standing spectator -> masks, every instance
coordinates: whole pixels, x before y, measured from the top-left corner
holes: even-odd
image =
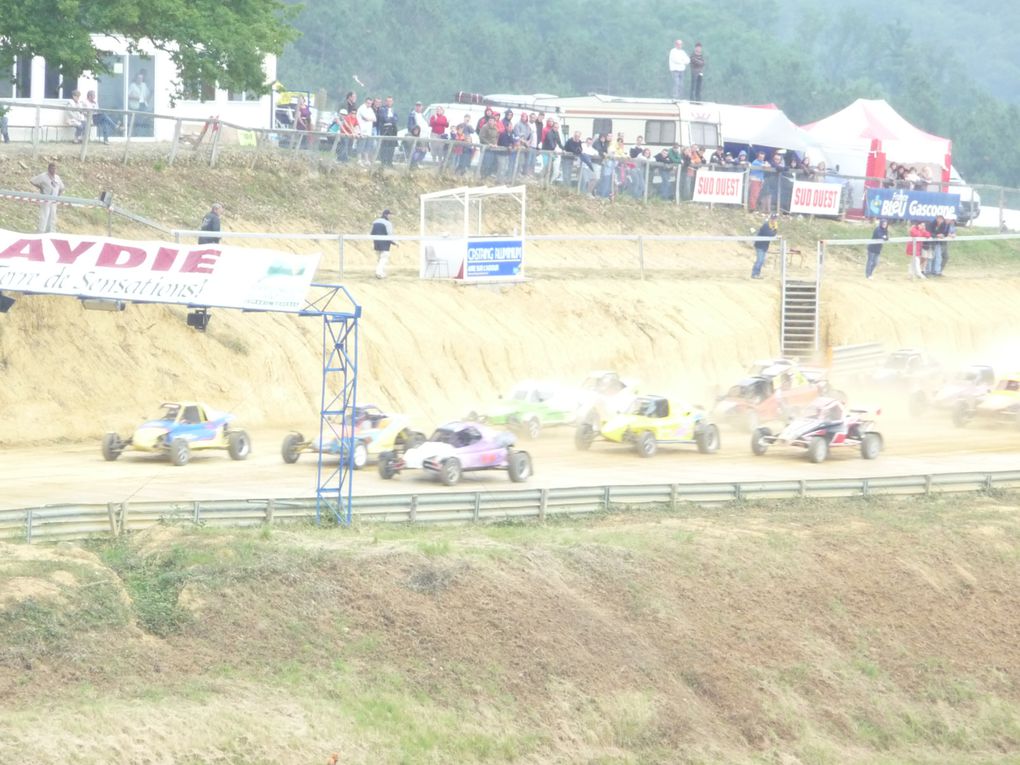
[[[693,52],[690,58],[691,76],[691,82],[690,101],[700,101],[702,97],[702,88],[704,77],[705,59],[701,42],[696,42]]]
[[[761,272],[772,238],[777,237],[778,227],[778,215],[775,213],[771,213],[766,221],[762,225],[757,234],[758,237],[771,237],[763,241],[756,241],[754,245],[756,253],[756,258],[752,270],[751,279],[762,279]]]
[[[693,145],[687,151],[687,163],[684,172],[684,180],[683,199],[688,200],[693,199],[696,178],[698,170],[704,165],[704,159],[702,155],[700,147]]]
[[[294,122],[294,129],[298,131],[307,132],[312,131],[312,123],[311,110],[304,95],[298,97],[297,103],[295,107]],[[306,140],[304,135],[299,134],[297,137],[297,144],[300,149]],[[310,137],[307,144],[310,149],[312,145]]]
[[[533,134],[534,130],[527,112],[522,112],[520,119],[513,129],[512,135],[515,141],[519,141],[521,149],[520,161],[518,170],[521,175],[530,175],[533,169],[533,153],[532,155]]]
[[[210,212],[206,214],[200,226],[200,231],[217,232],[221,231],[221,220],[220,215],[223,210],[223,205],[217,201],[211,207]],[[218,244],[220,241],[220,236],[203,236],[198,238],[198,244]]]
[[[749,210],[753,212],[757,211],[762,192],[764,185],[764,169],[769,166],[765,156],[765,151],[759,149],[756,154],[756,158],[750,163],[749,180]]]
[[[423,105],[421,101],[417,101],[414,106],[414,110],[409,113],[406,128],[409,133],[417,126],[419,130],[419,135],[424,134],[429,127],[429,121],[423,111]]]
[[[96,92],[91,90],[87,92],[85,108],[92,112],[92,122],[97,128],[97,134],[104,144],[108,144],[110,135],[117,129],[117,126],[109,116],[101,111],[96,96]]]
[[[645,149],[643,136],[637,136],[635,145],[629,150],[629,155],[632,160],[643,155]]]
[[[341,136],[338,148],[338,158],[341,162],[345,162],[349,161],[355,142],[360,135],[360,129],[356,113],[345,109],[340,112],[342,119],[340,127],[340,132]]]
[[[683,40],[677,39],[674,44],[674,48],[670,50],[668,62],[673,82],[673,100],[680,100],[682,97],[686,68],[690,63],[690,58],[683,48]]]
[[[379,110],[379,132],[382,139],[380,150],[380,159],[383,165],[392,166],[394,153],[396,146],[396,138],[398,127],[398,116],[394,106],[394,97],[388,96]]]
[[[385,239],[377,239],[372,241],[377,258],[377,265],[374,276],[379,279],[385,279],[390,247],[398,244],[391,240]],[[372,223],[371,235],[381,237],[392,236],[394,232],[393,225],[389,219],[392,212],[388,209],[384,209],[379,217]]]
[[[923,250],[922,243],[915,240],[922,239],[928,239],[930,235],[924,223],[920,221],[915,221],[908,232],[912,240],[906,244],[906,253],[909,259],[908,270],[908,275],[911,280],[925,278],[924,274],[925,258]]]
[[[81,94],[79,90],[74,90],[71,99],[67,105],[67,111],[66,115],[67,123],[74,128],[74,143],[81,143],[83,139],[88,122],[84,111],[85,107],[81,100]]]
[[[655,165],[656,173],[659,179],[659,187],[658,192],[661,199],[666,200],[670,200],[674,195],[673,169],[669,149],[663,147],[653,158]]]
[[[10,139],[8,129],[9,123],[8,112],[8,108],[0,104],[0,136],[4,143],[9,143]]]
[[[573,135],[565,142],[563,148],[564,152],[561,163],[562,167],[561,173],[564,184],[569,185],[573,185],[573,169],[575,161],[579,161],[588,165],[591,170],[591,160],[583,154],[584,148],[580,131],[574,131]]]
[[[508,109],[503,118],[497,122],[498,133],[497,142],[498,150],[496,175],[502,180],[508,179],[513,170],[510,159],[515,155],[511,152],[514,146],[512,119],[512,113]]]
[[[343,109],[347,111],[348,114],[355,114],[358,108],[356,93],[353,91],[348,91],[345,97],[345,102]]]
[[[372,105],[372,100],[371,96],[366,96],[364,103],[357,110],[356,115],[359,127],[360,135],[358,142],[359,163],[365,165],[372,161],[373,146],[371,138],[373,134],[375,119],[375,112]]]
[[[469,130],[474,132],[469,123],[469,117],[465,117],[465,122],[455,127],[453,153],[456,168],[455,172],[459,175],[465,174],[470,167],[473,153],[473,148],[471,144],[470,135],[464,131]]]
[[[57,173],[57,164],[52,162],[48,166],[47,171],[32,178],[29,182],[38,189],[41,194],[53,196],[60,196],[65,190],[65,185]],[[57,203],[53,201],[41,202],[38,229],[38,233],[42,234],[54,232],[56,228],[57,210]]]
[[[949,227],[944,216],[938,214],[933,221],[927,223],[926,227],[933,242],[928,248],[932,258],[928,261],[925,273],[929,276],[941,276],[944,265],[944,240],[948,237]]]
[[[133,111],[150,111],[151,92],[148,84],[146,81],[147,71],[143,69],[138,72],[135,78],[129,86],[128,93],[128,108]]]
[[[550,124],[543,137],[542,146],[543,151],[551,153],[544,155],[544,162],[550,164],[549,179],[551,183],[556,178],[555,165],[558,161],[558,155],[563,151],[563,144],[559,131],[559,127],[558,123],[550,119]]]
[[[945,239],[942,243],[942,252],[941,267],[939,273],[940,278],[943,275],[949,260],[949,255],[948,240],[956,238],[956,221],[954,219],[947,221]],[[1006,234],[1009,230],[1000,232]]]
[[[782,156],[777,150],[773,155],[771,162],[773,172],[767,176],[766,184],[768,188],[768,193],[766,199],[766,212],[783,212],[781,201],[781,190],[782,178],[785,168],[785,164]]]
[[[443,140],[448,139],[449,121],[442,106],[437,106],[435,111],[429,119],[430,139],[430,149],[434,160],[441,162],[445,157]]]
[[[889,237],[887,219],[880,219],[872,234],[872,238],[876,243],[868,245],[867,249],[866,278],[870,280],[878,264],[883,245],[882,242],[887,241]]]
[[[499,137],[499,132],[495,115],[491,114],[488,119],[478,133],[482,153],[480,173],[482,179],[494,174],[496,167],[496,149]]]

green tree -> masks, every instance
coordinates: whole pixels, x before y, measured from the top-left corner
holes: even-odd
[[[22,0],[6,3],[0,18],[0,62],[12,60],[16,56],[41,56],[66,72],[104,71],[103,52],[94,46],[92,34],[109,35],[127,40],[132,47],[145,38],[167,53],[180,72],[180,82],[216,82],[225,89],[264,92],[268,87],[261,67],[266,54],[281,54],[286,44],[298,36],[289,23],[300,10],[275,0]]]

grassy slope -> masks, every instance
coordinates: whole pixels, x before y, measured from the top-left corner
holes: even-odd
[[[546,524],[455,528],[287,529],[227,532],[163,527],[124,542],[89,549],[5,547],[0,568],[0,695],[5,734],[0,740],[0,762],[44,762],[71,750],[82,765],[146,762],[230,763],[318,763],[337,750],[345,763],[500,762],[565,763],[1009,763],[1020,744],[1020,687],[1016,684],[1020,534],[1016,496],[918,501],[815,503],[621,515]]]

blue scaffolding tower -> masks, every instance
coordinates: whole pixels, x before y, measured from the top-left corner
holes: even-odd
[[[358,332],[361,309],[347,289],[339,285],[313,283],[311,287],[325,290],[320,296],[313,300],[299,314],[303,316],[321,316],[323,323],[322,348],[322,385],[319,428],[320,444],[327,443],[329,438],[336,437],[341,445],[339,462],[334,466],[324,464],[324,450],[318,450],[316,497],[316,521],[321,524],[323,516],[332,517],[339,524],[349,525],[352,517],[352,504],[354,460],[354,439],[358,368]],[[334,308],[334,302],[346,303],[341,309]]]

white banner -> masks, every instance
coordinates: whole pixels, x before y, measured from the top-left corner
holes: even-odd
[[[798,181],[793,184],[790,213],[797,213],[838,216],[842,189],[841,184],[804,182]]]
[[[740,172],[712,171],[705,169],[698,169],[693,198],[697,202],[702,202],[743,205],[743,186],[744,174]]]
[[[28,235],[0,230],[0,290],[130,301],[292,312],[302,310],[321,255],[305,255],[218,245],[193,245],[52,234]]]

